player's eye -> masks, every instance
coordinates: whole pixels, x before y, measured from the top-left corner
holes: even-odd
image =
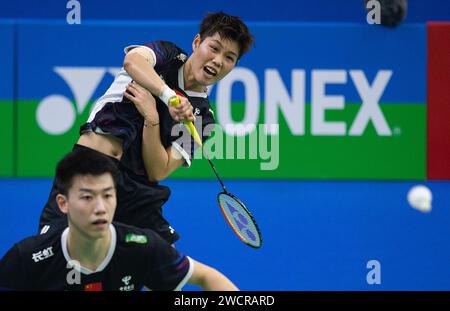
[[[214,52],[218,52],[219,51],[218,47],[214,46],[211,46],[211,48]]]
[[[231,56],[227,56],[226,59],[231,62],[232,62],[236,61],[233,59],[235,58]]]
[[[113,195],[108,193],[109,194],[105,194],[104,197],[104,198],[109,199],[113,197]]]
[[[92,200],[92,196],[82,196],[81,199],[87,201],[88,201]]]

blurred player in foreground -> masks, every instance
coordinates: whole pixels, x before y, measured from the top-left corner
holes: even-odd
[[[117,290],[125,291],[139,290],[144,286],[153,290],[179,290],[186,283],[197,285],[206,290],[238,290],[231,281],[218,271],[181,254],[153,231],[112,222],[116,207],[116,177],[118,173],[115,163],[107,157],[94,150],[77,150],[68,154],[59,162],[56,172],[56,182],[60,191],[56,198],[58,206],[62,212],[67,215],[68,222],[61,222],[40,235],[27,238],[16,244],[11,248],[0,262],[0,288],[15,290]]]

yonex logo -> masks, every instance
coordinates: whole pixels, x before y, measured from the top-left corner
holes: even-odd
[[[393,70],[379,70],[371,83],[363,70],[344,70],[340,69],[332,70],[313,69],[310,74],[311,99],[310,131],[312,136],[361,136],[371,121],[378,135],[383,136],[391,136],[392,132],[379,105],[380,100],[393,74]],[[255,128],[246,125],[254,125],[260,123],[261,104],[260,91],[260,81],[252,70],[242,67],[237,67],[217,84],[216,96],[218,123],[235,126],[225,128],[227,134],[242,136],[250,134]],[[263,123],[272,125],[279,124],[279,117],[282,113],[292,134],[298,136],[306,135],[306,98],[307,78],[305,69],[291,69],[291,91],[289,91],[277,69],[268,68],[264,72],[264,114],[265,118]],[[345,97],[327,94],[326,90],[328,85],[344,85],[352,82],[360,98],[362,103],[353,121],[348,128],[347,123],[343,121],[330,121],[325,117],[328,110],[344,110],[346,104]],[[232,103],[231,96],[234,83],[243,83],[245,98],[245,110],[243,120],[238,123],[234,122],[232,115]],[[279,133],[269,128],[267,134],[272,135]]]
[[[115,67],[54,67],[54,71],[66,82],[70,89],[75,100],[75,106],[67,97],[57,94],[53,94],[43,98],[38,107],[36,113],[37,122],[40,128],[45,132],[51,135],[58,135],[63,134],[70,130],[75,123],[76,117],[84,111],[91,98],[105,74],[109,74],[115,76],[120,69]]]
[[[178,55],[177,54],[177,59],[181,60],[182,62],[186,62],[187,58],[187,55],[182,53]]]
[[[383,136],[391,136],[392,132],[379,105],[380,100],[393,74],[392,70],[379,70],[372,82],[368,80],[363,70],[311,70],[311,114],[310,131],[312,136],[361,136],[371,121],[378,135]],[[37,121],[41,129],[50,135],[59,135],[65,133],[72,128],[78,115],[84,111],[89,101],[103,78],[106,74],[114,76],[121,69],[116,67],[54,67],[54,71],[66,82],[72,92],[75,101],[75,105],[65,96],[54,94],[45,97],[39,104],[36,114]],[[243,67],[237,67],[217,84],[216,99],[218,116],[217,123],[225,125],[225,133],[229,135],[246,136],[255,130],[255,124],[259,123],[261,107],[258,76],[251,70]],[[291,92],[289,93],[277,69],[266,69],[264,75],[264,82],[266,86],[264,93],[265,110],[263,123],[273,125],[279,124],[280,111],[284,117],[292,134],[298,136],[305,135],[305,102],[306,74],[304,69],[292,69]],[[332,96],[325,93],[326,85],[337,84],[347,84],[348,79],[352,81],[362,103],[355,118],[348,128],[346,122],[326,120],[325,115],[327,110],[343,110],[345,106],[345,96]],[[244,119],[240,122],[235,122],[232,117],[232,88],[235,83],[242,83],[244,87],[246,100]],[[276,135],[278,130],[267,126],[265,134]],[[209,87],[208,94],[213,89]]]
[[[249,222],[245,216],[233,207],[233,205],[228,203],[229,202],[224,201],[230,212],[233,217],[233,219],[236,224],[238,228],[240,233],[244,235],[246,239],[256,242],[256,237],[254,233],[253,234],[249,228],[248,229]]]

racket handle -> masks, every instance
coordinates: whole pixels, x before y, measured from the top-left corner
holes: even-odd
[[[202,141],[194,125],[191,121],[185,121],[187,120],[183,121],[184,124],[195,141],[198,145],[202,146]],[[169,99],[169,104],[173,106],[177,106],[180,102],[180,100],[179,96],[173,96],[173,97]]]

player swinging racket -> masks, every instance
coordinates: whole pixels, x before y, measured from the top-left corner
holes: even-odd
[[[115,220],[140,227],[152,229],[171,244],[180,238],[162,215],[162,205],[169,199],[170,191],[167,187],[157,184],[182,165],[189,166],[194,152],[194,144],[180,144],[180,137],[172,134],[172,128],[182,120],[194,120],[193,110],[197,113],[197,123],[201,120],[203,128],[215,122],[205,88],[219,81],[235,67],[238,60],[252,45],[253,39],[247,27],[239,18],[221,12],[209,14],[202,22],[198,33],[192,43],[193,54],[189,56],[173,43],[162,41],[153,42],[140,46],[130,46],[125,49],[126,55],[123,68],[118,74],[107,92],[97,101],[87,122],[80,130],[81,135],[74,149],[91,148],[114,158],[120,172],[117,188],[118,198],[118,206]],[[54,184],[49,199],[40,217],[40,229],[44,228],[52,222],[65,217],[56,204],[57,188]],[[177,92],[180,96],[182,102],[176,106],[167,105]],[[207,134],[202,130],[203,140],[207,138]],[[144,89],[154,95],[156,99],[146,93]]]
[[[116,164],[107,157],[95,151],[86,149],[73,151],[67,155],[59,162],[56,172],[56,182],[60,190],[56,198],[59,209],[68,216],[68,225],[54,226],[46,233],[25,239],[12,247],[0,262],[0,289],[19,290],[117,290],[125,291],[138,290],[145,286],[153,290],[178,290],[187,282],[191,284],[198,285],[207,290],[238,290],[231,281],[218,271],[181,254],[153,231],[111,222],[116,208],[116,177],[118,173]]]

